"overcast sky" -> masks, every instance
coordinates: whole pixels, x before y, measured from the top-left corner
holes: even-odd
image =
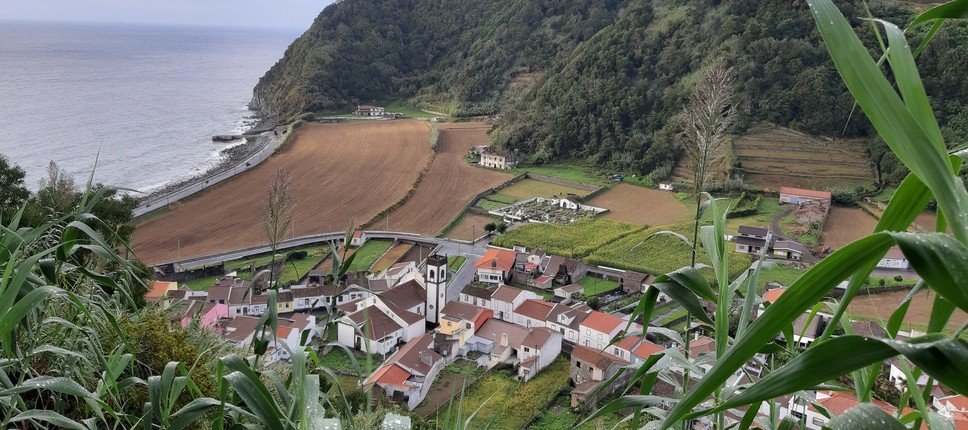
[[[334,0],[0,0],[0,20],[149,23],[179,24],[215,26],[282,28],[305,30],[321,10]]]

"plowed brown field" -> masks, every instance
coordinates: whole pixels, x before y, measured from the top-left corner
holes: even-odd
[[[151,218],[138,225],[133,235],[133,246],[138,257],[149,264],[153,264],[267,243],[263,227],[263,201],[270,183],[280,168],[290,172],[297,201],[294,212],[293,228],[295,236],[344,230],[353,218],[360,222],[370,218],[404,196],[415,181],[431,153],[429,146],[429,130],[425,122],[398,120],[371,122],[352,122],[336,124],[308,124],[298,129],[286,148],[258,166],[187,200],[174,204],[169,212]]]
[[[853,315],[875,320],[886,321],[890,318],[891,314],[903,301],[909,292],[905,291],[877,294],[861,294],[855,297],[848,307],[848,312]],[[929,289],[918,293],[912,300],[905,318],[905,323],[920,325],[922,330],[928,323],[930,316],[935,293]],[[962,325],[968,318],[968,314],[956,309],[947,326],[950,329],[955,329]],[[906,330],[910,328],[905,325],[901,328]]]
[[[605,214],[605,218],[618,221],[640,225],[659,226],[684,222],[690,219],[690,212],[684,204],[675,198],[671,192],[645,188],[627,184],[619,184],[586,202],[592,206],[606,208],[610,211]]]
[[[511,174],[469,166],[462,160],[472,146],[488,144],[486,132],[488,127],[482,123],[456,123],[454,124],[441,124],[437,155],[420,184],[407,202],[389,214],[389,224],[385,218],[374,221],[369,228],[376,229],[386,229],[430,235],[435,234],[460,212],[472,197],[486,189],[491,188],[511,178]]]
[[[871,234],[877,223],[875,218],[858,208],[848,208],[833,206],[830,209],[825,225],[823,237],[823,246],[831,247],[834,251],[853,241]]]

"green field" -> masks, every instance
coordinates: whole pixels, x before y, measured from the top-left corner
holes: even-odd
[[[480,409],[473,418],[471,428],[523,429],[533,420],[542,415],[547,406],[561,392],[569,387],[569,360],[560,357],[530,381],[523,383],[513,379],[502,371],[492,371],[477,381],[466,390],[462,399],[459,393],[455,393],[455,401],[451,404],[453,413],[460,407],[464,412],[464,417],[468,416],[474,411]],[[447,414],[448,404],[438,409],[438,418],[442,419]]]
[[[304,259],[287,261],[283,267],[279,282],[282,285],[296,282],[330,253],[329,245],[313,245],[277,251],[277,260],[282,258],[291,251],[305,251],[309,254]],[[226,274],[237,270],[239,279],[251,280],[252,274],[249,269],[270,264],[272,260],[271,254],[265,254],[247,258],[225,262],[225,268]],[[220,276],[212,276],[183,283],[191,289],[197,291],[208,290]]]
[[[584,287],[584,295],[588,297],[601,294],[608,291],[618,288],[619,284],[617,281],[603,279],[589,274],[577,282]]]
[[[467,258],[464,256],[449,256],[448,259],[448,270],[455,271],[459,270],[465,263]]]
[[[538,247],[552,254],[570,257],[582,257],[603,246],[642,229],[642,227],[610,220],[589,218],[566,225],[532,223],[524,225],[495,239],[492,243],[497,246],[509,248],[516,245],[524,246],[530,248]]]
[[[386,112],[398,112],[409,118],[433,118],[439,116],[424,112],[399,100],[389,101],[377,105],[383,106]]]
[[[664,230],[672,230],[684,235],[691,239],[693,226],[689,224],[651,228],[625,236],[619,240],[610,241],[590,254],[584,261],[589,264],[595,264],[652,274],[664,274],[689,265],[691,261],[691,247],[677,237],[669,234],[654,234]],[[728,252],[730,266],[730,278],[734,278],[748,268],[752,260],[747,255]],[[710,260],[703,252],[699,252],[697,263],[710,264]]]
[[[527,427],[528,430],[549,430],[570,429],[585,417],[580,417],[575,413],[570,410],[570,395],[562,395],[555,399],[555,403],[546,410]],[[619,423],[623,417],[618,414],[608,414],[576,428],[576,430],[582,430],[615,429],[623,430],[631,428],[628,423]]]
[[[388,241],[382,241],[372,240],[367,242],[355,251],[355,257],[350,266],[347,272],[359,272],[368,271],[375,261],[389,249],[392,243]]]
[[[367,359],[364,353],[355,352],[356,365],[354,365],[352,360],[345,350],[339,347],[334,347],[329,353],[319,356],[320,363],[322,367],[336,371],[354,374],[358,373],[364,376],[368,375],[382,364],[382,360],[379,355],[373,354]]]
[[[526,199],[536,197],[552,198],[558,196],[565,196],[569,194],[574,194],[580,196],[588,195],[590,191],[558,184],[531,179],[524,179],[500,190],[501,194],[492,195],[487,198],[494,201],[494,196],[503,195],[516,199]]]
[[[557,164],[548,164],[536,166],[528,166],[516,168],[510,171],[515,175],[528,172],[580,182],[597,185],[613,185],[615,182],[608,180],[603,173],[597,173],[594,169],[587,167],[574,164],[562,163]]]

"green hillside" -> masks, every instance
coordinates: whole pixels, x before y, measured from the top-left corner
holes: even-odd
[[[641,173],[670,168],[679,154],[675,147],[679,115],[693,85],[698,70],[720,57],[736,71],[742,128],[756,121],[767,121],[815,135],[865,137],[871,133],[861,111],[850,117],[853,102],[832,66],[815,29],[806,2],[706,1],[589,0],[564,2],[551,0],[502,0],[483,2],[448,0],[344,0],[327,7],[256,86],[252,106],[280,119],[305,111],[323,112],[349,109],[356,104],[401,99],[414,106],[458,116],[496,114],[492,142],[521,154],[526,162],[540,163],[563,159]],[[963,64],[968,63],[967,24],[947,24],[918,59],[929,95],[945,95],[935,106],[950,145],[968,140],[968,78]],[[907,6],[878,1],[870,6],[873,15],[903,24],[910,20],[913,12]],[[871,140],[873,159],[886,178],[898,179],[897,163],[881,159],[883,145]],[[857,30],[872,48],[877,45],[870,26],[860,19],[853,20]],[[840,5],[848,18],[867,15],[857,0]],[[911,29],[912,43],[918,43],[926,26]]]

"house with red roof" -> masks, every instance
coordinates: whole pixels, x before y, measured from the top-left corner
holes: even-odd
[[[301,313],[295,313],[289,318],[278,318],[277,323],[277,329],[275,334],[276,340],[279,344],[270,343],[270,348],[273,350],[269,353],[270,361],[281,360],[290,360],[291,356],[290,351],[305,347],[315,338],[316,334],[315,326],[316,322],[315,316],[311,314]],[[306,333],[305,343],[303,343],[303,334]]]
[[[367,239],[366,232],[360,230],[355,231],[350,244],[352,246],[358,247],[363,245]]]
[[[529,299],[521,303],[518,307],[514,309],[514,323],[528,328],[535,327],[546,327],[545,321],[554,306],[554,303],[539,299]]]
[[[178,291],[178,282],[152,281],[148,283],[148,290],[144,296],[145,300],[149,302],[157,302],[163,300],[169,291]]]
[[[620,334],[627,322],[616,316],[598,311],[593,311],[580,323],[579,344],[588,347],[603,350],[611,341],[611,340]]]
[[[561,334],[544,327],[529,328],[491,318],[487,320],[468,343],[474,344],[472,349],[483,353],[477,363],[490,368],[501,363],[513,365],[520,380],[528,380],[534,376],[553,361],[561,353]]]
[[[832,316],[828,314],[819,312],[813,314],[808,310],[797,317],[793,324],[793,342],[803,348],[809,346],[814,340],[820,336],[826,327]],[[759,317],[766,311],[765,302],[774,303],[786,292],[788,288],[784,287],[769,290],[764,293],[763,298],[764,304],[759,305],[758,314]],[[780,334],[777,339],[785,340],[784,335]]]
[[[366,379],[364,386],[378,385],[390,401],[403,406],[412,411],[425,398],[438,374],[445,364],[445,359],[433,350],[433,336],[429,334],[424,334],[409,341],[387,359],[384,364]]]
[[[608,352],[634,364],[642,363],[652,355],[666,349],[662,347],[636,335],[627,335],[617,342],[607,348]]]
[[[516,256],[516,252],[512,250],[491,248],[476,262],[475,267],[477,271],[477,278],[480,282],[494,284],[500,284],[510,279],[511,273],[514,267]]]

